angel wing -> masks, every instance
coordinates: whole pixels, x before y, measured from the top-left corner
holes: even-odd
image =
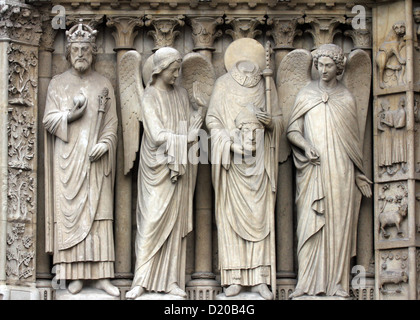
[[[297,49],[292,51],[283,58],[277,71],[277,89],[280,105],[283,115],[283,122],[284,128],[287,128],[290,117],[296,96],[301,89],[311,81],[312,60],[312,56],[309,51],[302,49]],[[279,151],[279,162],[281,163],[287,160],[291,152],[291,149],[286,134],[286,130],[285,130],[280,138]]]
[[[141,100],[144,90],[140,69],[141,65],[141,56],[136,50],[130,50],[122,56],[119,67],[120,69],[118,74],[120,99],[121,103],[121,109],[124,155],[124,174],[127,174],[133,166],[139,146],[140,138],[141,105]]]
[[[352,93],[356,99],[358,116],[358,120],[360,136],[360,141],[364,140],[366,121],[368,111],[371,86],[371,78],[372,74],[371,67],[371,60],[369,55],[364,51],[360,49],[356,49],[350,53],[347,59],[346,65],[343,77],[341,81]]]
[[[181,85],[187,90],[193,109],[198,110],[204,108],[204,112],[206,111],[208,106],[215,81],[215,73],[213,65],[208,58],[199,53],[192,52],[184,56],[182,64],[181,77]],[[205,116],[204,113],[201,115]]]

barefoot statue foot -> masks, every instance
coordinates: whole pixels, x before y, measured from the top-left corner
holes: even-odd
[[[180,287],[176,285],[176,286],[169,291],[169,295],[170,294],[178,296],[185,298],[187,297],[187,295],[185,291],[180,288]]]
[[[139,286],[136,286],[131,289],[131,290],[126,293],[126,299],[135,299],[142,295],[144,292],[145,294],[145,289],[143,287]]]
[[[254,287],[253,287],[252,291],[259,293],[265,300],[272,300],[274,299],[274,295],[273,294],[266,284],[260,284]]]
[[[72,280],[68,286],[68,291],[73,294],[77,294],[78,293],[82,290],[83,286],[83,280]]]
[[[119,291],[118,287],[114,286],[109,279],[100,279],[95,283],[95,287],[98,289],[102,290],[109,294],[109,295],[116,296],[116,297],[120,295],[120,291]]]
[[[225,289],[225,295],[228,297],[234,296],[238,295],[241,291],[242,289],[241,285],[231,285]]]

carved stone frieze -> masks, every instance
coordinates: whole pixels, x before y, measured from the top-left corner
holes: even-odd
[[[381,295],[383,299],[407,298],[407,284],[409,280],[409,272],[408,253],[406,249],[396,249],[394,250],[385,250],[380,253],[380,271],[378,275],[378,287]]]
[[[0,4],[0,38],[9,38],[13,40],[25,42],[35,45],[37,45],[42,34],[41,23],[41,16],[37,10],[29,6],[22,4]]]
[[[408,234],[407,229],[408,201],[408,187],[406,182],[393,182],[382,185],[379,189],[378,202],[378,207],[379,211],[377,216],[378,222],[379,241],[400,239],[403,238],[407,238]]]
[[[150,15],[146,15],[145,26],[149,27],[152,26],[155,30],[150,30],[147,34],[153,37],[155,45],[153,52],[162,47],[173,47],[174,45],[175,38],[180,34],[180,30],[175,30],[178,26],[182,27],[185,23],[185,16],[180,15],[173,17],[157,17]]]
[[[253,38],[253,39],[262,34],[262,31],[257,29],[258,26],[266,23],[266,17],[235,17],[229,16],[225,18],[225,23],[232,26],[232,29],[226,30],[226,34],[230,35],[234,41],[241,38]]]
[[[300,17],[295,17],[293,18],[288,17],[284,18],[269,18],[267,21],[267,25],[272,26],[272,29],[267,32],[267,35],[272,37],[274,40],[274,50],[279,49],[293,49],[293,42],[295,37],[303,35],[303,31],[298,29],[298,25],[304,23],[304,18]]]
[[[401,20],[395,22],[382,43],[380,45],[376,54],[376,60],[378,76],[379,86],[382,89],[392,87],[405,85],[406,81],[406,43],[405,39],[406,33],[406,22]]]
[[[69,29],[70,28],[76,24],[77,24],[82,20],[84,24],[86,24],[92,28],[97,29],[98,25],[102,23],[104,18],[104,15],[100,14],[70,14],[66,16],[66,25]]]
[[[9,104],[33,107],[34,103],[33,99],[36,94],[37,82],[37,75],[38,55],[36,49],[29,49],[21,44],[11,43],[8,51],[9,69]]]
[[[406,99],[404,95],[390,95],[390,96],[378,98],[377,115],[378,146],[377,150],[378,172],[378,177],[388,178],[407,173],[408,171],[408,153],[407,130],[407,120]]]
[[[14,222],[9,224],[8,228],[7,239],[6,262],[6,274],[9,281],[21,281],[34,276],[34,263],[35,251],[34,238],[29,229],[29,232],[25,223],[16,223]]]
[[[214,51],[215,49],[213,46],[214,40],[222,35],[224,33],[220,30],[217,30],[217,26],[221,25],[224,21],[222,17],[217,18],[209,17],[195,17],[190,19],[192,30],[192,38],[194,45],[194,51],[201,50],[209,50]]]

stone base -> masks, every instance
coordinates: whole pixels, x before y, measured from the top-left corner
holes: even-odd
[[[105,291],[93,288],[85,287],[79,293],[75,294],[70,293],[67,289],[64,289],[56,290],[55,297],[56,300],[120,300],[120,297],[118,297],[112,296],[106,293]]]
[[[320,301],[325,300],[325,301],[332,300],[342,300],[346,301],[354,300],[354,298],[352,297],[348,297],[330,296],[314,296],[302,295],[304,296],[296,297],[295,297],[290,300],[297,300],[295,301],[302,300],[316,300]]]
[[[40,294],[37,288],[35,287],[11,286],[13,285],[1,285],[0,288],[0,300],[40,300]]]
[[[231,300],[265,300],[259,293],[253,292],[242,292],[235,296],[228,297],[223,293],[217,295],[215,300],[226,300],[224,301]]]
[[[139,297],[134,300],[185,300],[187,299],[180,296],[169,294],[164,293],[160,293],[148,292],[150,293],[145,293],[143,294]]]

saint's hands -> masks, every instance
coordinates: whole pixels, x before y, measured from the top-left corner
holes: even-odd
[[[260,110],[259,110],[255,113],[257,118],[264,126],[265,127],[269,128],[267,129],[272,129],[272,124],[273,126],[272,120],[272,116],[267,113],[267,112]]]
[[[92,150],[89,155],[89,158],[91,162],[97,161],[100,158],[108,151],[108,145],[105,143],[97,143],[92,149]]]
[[[356,184],[363,195],[364,196],[368,198],[369,198],[372,196],[372,192],[371,187],[372,181],[369,180],[364,174],[360,173],[356,174]]]
[[[311,164],[316,165],[320,165],[320,157],[318,152],[314,146],[308,144],[305,148],[305,155]]]
[[[74,97],[73,103],[74,103],[73,107],[69,112],[67,118],[68,123],[70,123],[77,120],[81,118],[85,111],[88,103],[88,99],[81,93]]]

